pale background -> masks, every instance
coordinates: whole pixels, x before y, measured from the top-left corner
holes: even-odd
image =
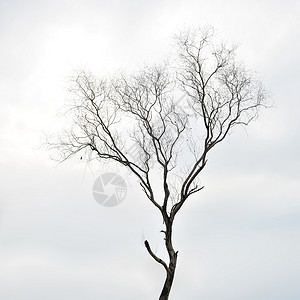
[[[250,68],[258,71],[272,97],[274,107],[262,113],[259,121],[249,127],[247,131],[238,130],[213,152],[201,180],[206,188],[186,204],[175,223],[175,247],[179,252],[178,267],[171,299],[234,300],[300,300],[300,258],[299,159],[300,23],[300,2],[260,0],[244,1],[194,1],[190,0],[156,1],[79,1],[32,1],[0,0],[0,7],[0,210],[0,297],[4,300],[79,300],[120,299],[124,300],[157,299],[164,279],[164,271],[147,253],[143,245],[144,238],[148,238],[158,255],[166,257],[162,245],[161,222],[156,210],[148,203],[133,178],[127,175],[128,193],[123,203],[116,208],[104,208],[96,203],[91,192],[94,180],[106,170],[87,167],[84,162],[75,160],[59,165],[50,160],[48,154],[39,147],[43,141],[43,133],[54,132],[66,124],[56,116],[69,96],[67,92],[68,78],[74,69],[85,68],[99,75],[121,69],[128,71],[144,64],[162,60],[170,51],[171,37],[183,28],[212,25],[226,41],[240,43],[239,55]]]

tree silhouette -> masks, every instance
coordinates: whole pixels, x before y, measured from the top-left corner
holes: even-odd
[[[173,246],[172,231],[175,217],[189,197],[203,189],[199,182],[199,176],[207,164],[209,152],[218,144],[224,140],[236,125],[247,125],[256,118],[259,110],[266,102],[266,94],[260,81],[236,59],[236,48],[227,46],[216,39],[212,29],[183,32],[176,37],[177,55],[172,64],[168,63],[157,66],[146,67],[134,75],[122,75],[109,79],[97,79],[87,72],[79,72],[72,80],[72,91],[75,96],[68,112],[75,116],[72,128],[61,134],[56,142],[51,143],[51,147],[59,150],[61,161],[65,160],[77,153],[84,151],[89,160],[96,159],[100,161],[115,161],[132,172],[137,178],[146,197],[155,206],[162,217],[165,248],[168,254],[168,261],[164,261],[153,252],[148,241],[143,242],[151,257],[165,268],[166,276],[159,299],[165,300],[169,297],[175,273],[178,253]],[[154,189],[152,172],[160,172],[161,192]],[[132,145],[135,145],[135,155],[131,155]]]

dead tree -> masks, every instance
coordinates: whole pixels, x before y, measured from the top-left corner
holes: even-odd
[[[74,116],[73,127],[62,134],[56,143],[51,143],[52,147],[58,149],[63,161],[80,152],[85,152],[84,157],[88,156],[88,160],[96,159],[100,161],[114,161],[128,169],[136,176],[146,197],[157,209],[161,215],[164,226],[163,231],[165,248],[168,254],[168,261],[164,261],[154,253],[148,241],[143,242],[151,257],[165,268],[166,278],[159,299],[164,300],[169,299],[176,268],[178,252],[173,247],[172,229],[176,215],[190,196],[200,191],[204,187],[199,184],[199,175],[207,164],[209,152],[218,144],[223,141],[230,131],[237,125],[247,125],[255,119],[260,108],[265,105],[265,92],[260,82],[236,60],[235,49],[215,40],[211,29],[204,31],[198,30],[180,34],[176,39],[178,47],[177,58],[172,66],[165,64],[160,66],[146,67],[136,74],[129,76],[124,75],[117,78],[98,80],[83,71],[73,78],[72,90],[76,96],[68,111]],[[152,171],[160,172],[161,190],[154,190]],[[137,154],[134,158],[129,155],[129,149],[133,142],[137,148]]]

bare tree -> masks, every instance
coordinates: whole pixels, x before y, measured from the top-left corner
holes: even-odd
[[[72,90],[76,96],[68,111],[75,116],[72,129],[64,132],[56,143],[51,143],[52,147],[59,149],[63,161],[80,152],[85,151],[88,160],[97,159],[101,162],[106,161],[114,161],[127,168],[136,176],[145,195],[161,214],[164,226],[163,231],[165,248],[168,254],[168,261],[164,261],[154,253],[148,241],[143,242],[151,257],[165,268],[166,277],[159,299],[164,300],[169,298],[176,268],[178,252],[173,247],[172,231],[175,217],[188,198],[203,188],[199,183],[199,175],[206,165],[209,152],[226,137],[235,125],[247,125],[256,118],[259,109],[265,105],[265,92],[260,82],[235,59],[235,47],[228,47],[223,43],[215,41],[213,31],[209,29],[192,31],[180,34],[176,39],[178,54],[175,65],[165,64],[161,66],[147,67],[137,74],[110,79],[97,80],[92,75],[82,72],[73,78]],[[160,174],[161,190],[154,189],[152,173],[155,169]],[[129,154],[129,149],[133,142],[137,148],[137,154],[133,159]]]

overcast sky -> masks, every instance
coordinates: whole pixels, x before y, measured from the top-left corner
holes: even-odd
[[[57,117],[67,97],[68,78],[75,69],[84,68],[98,75],[119,70],[131,70],[146,63],[159,62],[170,52],[171,37],[183,28],[213,25],[225,41],[239,43],[239,56],[250,68],[258,71],[271,95],[275,107],[262,113],[260,119],[245,131],[239,129],[212,153],[201,181],[206,188],[187,203],[175,225],[175,247],[179,252],[178,267],[171,299],[236,300],[300,300],[300,208],[299,204],[300,186],[299,165],[300,91],[300,2],[291,0],[212,1],[181,0],[163,1],[114,0],[110,1],[92,0],[32,1],[0,0],[0,187],[0,297],[4,300],[77,300],[120,299],[125,300],[158,299],[165,271],[150,258],[142,244],[146,237],[160,256],[166,257],[162,244],[162,223],[156,211],[147,201],[133,178],[125,174],[128,190],[123,203],[114,208],[104,208],[93,199],[92,190],[94,180],[106,170],[101,167],[91,169],[84,162],[72,161],[57,165],[39,147],[43,140],[43,132],[55,132],[65,124]]]

